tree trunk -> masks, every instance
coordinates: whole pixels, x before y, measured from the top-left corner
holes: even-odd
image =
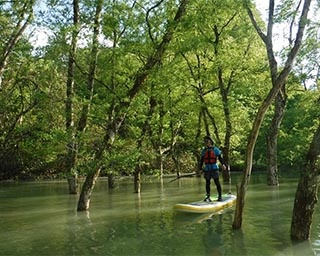
[[[81,192],[78,204],[78,211],[86,210],[89,209],[90,201],[91,194],[93,190],[96,178],[99,176],[100,170],[99,166],[103,156],[103,153],[108,144],[110,146],[109,150],[111,149],[111,145],[113,144],[115,136],[122,125],[125,119],[128,108],[129,109],[130,105],[140,90],[149,74],[158,63],[160,63],[167,48],[173,37],[175,30],[181,19],[184,15],[186,11],[186,7],[189,1],[190,0],[181,0],[179,7],[174,18],[173,22],[169,22],[167,29],[164,35],[160,44],[156,48],[152,55],[148,59],[145,65],[139,70],[137,72],[133,86],[127,93],[127,98],[130,100],[121,105],[121,109],[118,109],[115,114],[116,115],[112,122],[108,124],[108,128],[101,144],[101,148],[97,152],[94,160],[96,170],[91,173],[87,176]]]
[[[230,169],[229,157],[230,149],[230,143],[232,132],[232,125],[231,121],[229,104],[228,93],[230,89],[230,85],[226,87],[229,89],[226,89],[223,82],[222,82],[222,73],[220,78],[220,76],[219,75],[219,80],[221,80],[221,82],[219,82],[220,86],[220,90],[222,97],[223,101],[223,105],[226,128],[224,143],[224,145],[222,149],[223,157],[224,160],[227,166],[226,170],[222,171],[222,175],[224,183],[225,182],[231,182]],[[231,77],[229,82],[230,84],[231,82]]]
[[[78,176],[77,173],[73,173],[75,174],[71,175],[67,178],[69,190],[69,194],[78,194],[79,190]]]
[[[311,2],[311,0],[305,0],[299,22],[298,30],[296,36],[294,45],[289,52],[284,67],[281,72],[278,73],[276,60],[274,55],[272,41],[273,16],[274,10],[274,0],[270,0],[269,9],[269,18],[267,31],[267,35],[264,34],[258,25],[249,6],[245,5],[249,16],[257,32],[265,44],[267,51],[272,82],[272,87],[267,96],[259,108],[257,113],[248,139],[246,153],[245,164],[245,168],[241,182],[237,185],[237,199],[234,219],[233,224],[233,229],[240,229],[242,225],[242,218],[245,201],[246,190],[249,183],[251,174],[254,149],[261,125],[267,110],[277,95],[281,88],[285,83],[292,69],[293,62],[301,46],[305,28],[307,24],[306,22]]]
[[[77,211],[81,211],[88,210],[90,205],[91,195],[95,184],[98,177],[100,173],[101,168],[99,168],[95,171],[91,171],[87,176],[83,185],[78,202]]]
[[[162,153],[158,158],[160,162],[160,178],[163,178],[163,174],[164,168],[163,169],[164,163],[164,156]]]
[[[97,65],[98,49],[99,43],[98,39],[100,32],[99,33],[100,22],[100,18],[102,10],[103,0],[99,0],[97,3],[94,20],[93,32],[92,41],[92,46],[89,59],[89,68],[87,80],[86,88],[84,96],[84,103],[83,103],[77,129],[77,137],[79,138],[81,133],[86,129],[88,118],[88,116],[92,100],[93,94],[95,76]]]
[[[273,94],[277,93],[274,87],[273,90],[270,91],[269,96],[270,99],[267,101],[265,101],[259,109],[255,119],[253,125],[251,132],[248,138],[246,153],[245,168],[241,181],[237,186],[237,199],[236,204],[235,215],[233,223],[233,229],[237,229],[241,228],[242,224],[242,216],[245,203],[245,198],[247,187],[249,183],[251,174],[253,154],[254,148],[263,119],[268,107],[272,101]]]
[[[216,145],[220,145],[221,143],[218,128],[216,124],[215,118],[210,112],[207,106],[207,104],[205,98],[205,94],[208,92],[204,92],[203,87],[203,82],[197,73],[201,73],[201,69],[196,72],[193,71],[194,67],[187,57],[183,54],[182,55],[184,59],[185,59],[187,64],[190,71],[190,73],[194,81],[197,86],[194,86],[197,91],[201,104],[199,116],[199,126],[197,127],[201,127],[201,117],[204,124],[205,134],[209,136],[211,136],[209,123],[208,119],[209,119],[213,127],[213,132],[215,136],[214,139]],[[199,55],[196,55],[197,63],[197,68],[199,69],[199,67],[203,66],[203,63],[201,63],[201,59]],[[199,137],[201,132],[200,128],[198,128],[198,132],[199,136],[196,136],[197,140]]]
[[[115,184],[114,179],[114,175],[110,173],[110,174],[107,175],[108,179],[108,188],[113,189],[115,187],[114,182]]]
[[[150,121],[155,110],[157,103],[156,98],[155,100],[154,96],[150,96],[149,101],[149,110],[146,118],[142,127],[141,133],[137,141],[137,147],[139,150],[139,156],[136,163],[134,175],[134,189],[135,193],[140,193],[141,191],[141,180],[140,178],[143,167],[142,169],[141,159],[142,160],[141,155],[142,157],[143,152],[141,151],[143,142],[146,135],[147,134],[149,134],[151,138],[152,136],[151,128],[150,123]],[[151,84],[151,92],[153,87]]]
[[[174,153],[176,152],[172,152],[172,159],[174,163],[176,173],[177,177],[180,177],[181,173],[180,160],[179,162],[178,156]]]
[[[300,177],[295,197],[293,212],[291,223],[291,236],[292,240],[308,240],[310,236],[310,232],[315,205],[318,200],[317,196],[319,183],[320,167],[319,163],[320,149],[320,124],[317,130],[314,135],[313,139],[310,145],[309,150],[306,157],[306,162],[302,171],[301,169]]]
[[[269,127],[267,137],[266,135],[267,153],[267,179],[268,185],[275,186],[279,185],[278,175],[277,156],[277,150],[278,132],[281,125],[282,120],[284,116],[287,97],[285,90],[285,84],[280,91],[275,99],[275,106],[274,115],[271,123]]]
[[[232,86],[232,82],[234,74],[234,71],[232,71],[228,80],[227,84],[225,84],[224,79],[224,71],[222,65],[219,65],[217,72],[218,83],[222,100],[223,105],[224,117],[226,128],[224,143],[224,145],[222,149],[223,155],[225,162],[228,167],[222,172],[223,182],[231,182],[230,170],[229,165],[229,160],[230,142],[232,131],[232,125],[230,115],[229,101],[228,96]],[[219,58],[219,47],[220,37],[222,32],[221,28],[219,32],[219,27],[215,25],[213,29],[215,35],[214,46],[214,52],[216,57]],[[227,24],[233,20],[236,14],[235,14],[229,18]]]
[[[69,103],[68,100],[66,104],[67,119],[66,121],[67,129],[71,130],[71,143],[74,147],[69,147],[67,152],[68,156],[67,159],[72,162],[67,164],[68,168],[68,175],[70,179],[76,181],[69,184],[69,191],[74,194],[78,193],[77,174],[77,161],[78,149],[81,142],[81,135],[84,131],[86,129],[89,111],[93,95],[94,81],[97,63],[98,49],[98,41],[100,21],[100,17],[102,9],[102,0],[98,1],[95,14],[94,21],[92,44],[92,47],[90,55],[89,70],[87,80],[87,85],[85,93],[85,97],[83,105],[80,114],[75,135],[73,135],[74,132],[71,125],[73,123],[72,118],[72,100],[73,93],[72,88],[73,83],[74,59],[75,49],[76,51],[77,35],[78,33],[76,29],[79,25],[78,23],[79,15],[79,3],[75,0],[74,3],[74,19],[75,31],[73,31],[73,39],[69,61],[68,74],[67,96],[69,96]],[[74,187],[70,187],[71,184]]]
[[[78,152],[77,145],[77,141],[73,138],[70,139],[72,140],[69,144],[67,148],[67,155],[65,158],[66,163],[65,165],[67,174],[67,178],[69,190],[69,194],[78,194],[79,190],[78,178],[77,165],[77,159],[76,161],[77,155],[77,150]]]
[[[66,91],[66,131],[69,136],[70,141],[67,147],[67,154],[65,158],[66,164],[65,163],[69,190],[69,194],[76,194],[79,192],[78,177],[76,168],[77,166],[76,162],[77,154],[77,142],[75,139],[74,122],[73,118],[74,112],[73,108],[74,90],[74,77],[75,61],[75,57],[77,49],[77,39],[79,23],[79,0],[73,0],[73,26],[71,45],[69,53],[68,70],[67,74]]]
[[[140,193],[141,191],[141,179],[140,175],[141,171],[140,171],[139,167],[135,170],[134,175],[134,189],[135,193]]]
[[[108,143],[109,139],[112,143],[114,139],[111,134],[106,134],[102,141],[101,145],[97,146],[93,161],[92,162],[93,166],[89,173],[87,175],[84,183],[82,187],[78,203],[77,211],[84,211],[89,209],[91,196],[96,181],[99,176],[101,169],[102,164],[100,164],[104,155],[105,148],[109,146],[110,148],[111,146],[112,145]]]

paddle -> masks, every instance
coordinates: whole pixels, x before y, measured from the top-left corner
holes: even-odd
[[[181,178],[187,177],[191,177],[198,174],[196,173],[198,172],[192,172],[194,173],[190,173],[182,175],[181,175],[169,181],[168,183],[172,182]]]

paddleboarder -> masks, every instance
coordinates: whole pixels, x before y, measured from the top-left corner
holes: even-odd
[[[219,160],[222,165],[222,169],[226,171],[226,166],[224,161],[221,155],[221,152],[219,148],[215,146],[213,141],[210,136],[205,136],[204,139],[205,146],[202,150],[200,154],[200,156],[199,169],[202,171],[203,164],[205,164],[205,167],[203,171],[205,180],[206,180],[206,196],[204,200],[204,201],[209,202],[211,202],[210,195],[210,187],[211,179],[213,179],[218,193],[218,201],[222,201],[222,190],[221,185],[219,179],[219,166],[217,162],[217,158]]]

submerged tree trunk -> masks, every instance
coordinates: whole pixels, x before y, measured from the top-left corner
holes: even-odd
[[[92,191],[93,191],[96,181],[99,176],[100,172],[102,168],[101,167],[102,165],[100,164],[103,158],[105,149],[108,147],[111,148],[111,146],[114,140],[114,134],[106,134],[101,143],[101,144],[96,146],[94,158],[92,162],[92,168],[88,174],[87,175],[84,183],[81,190],[80,196],[78,202],[77,211],[84,211],[89,209]],[[108,142],[111,141],[111,143]]]
[[[93,171],[88,174],[83,185],[78,202],[77,210],[79,211],[88,210],[90,205],[91,195],[95,184],[97,179],[99,176],[101,169],[99,168],[95,171]]]
[[[150,123],[150,121],[155,111],[155,107],[157,106],[157,101],[155,97],[151,95],[149,99],[149,108],[146,119],[145,120],[142,126],[141,134],[140,135],[137,141],[137,147],[139,150],[139,156],[136,163],[134,175],[134,189],[135,193],[140,193],[141,191],[141,177],[142,169],[143,171],[141,160],[142,162],[142,156],[143,152],[141,151],[143,142],[147,135],[148,133],[150,137],[152,137],[152,133]],[[153,84],[151,84],[151,93],[152,95]]]
[[[140,193],[141,191],[141,172],[139,167],[136,167],[136,169],[134,173],[134,189],[135,193]]]
[[[320,167],[320,124],[317,130],[314,135],[313,139],[310,145],[306,158],[306,162],[303,168],[300,173],[300,177],[295,197],[293,212],[291,223],[291,236],[292,240],[308,240],[310,236],[310,232],[315,205],[318,200],[317,196],[319,183]]]
[[[175,154],[175,152],[170,153],[172,154],[172,159],[174,163],[176,174],[177,177],[180,177],[181,173],[181,167],[179,159],[177,154]]]
[[[255,145],[259,132],[260,128],[266,112],[277,92],[275,86],[269,93],[268,97],[260,107],[257,114],[253,124],[251,132],[248,138],[247,146],[246,150],[245,167],[242,178],[239,184],[237,184],[237,197],[235,213],[233,224],[233,229],[237,229],[241,228],[242,224],[242,216],[245,203],[245,199],[246,191],[250,181],[252,165],[253,154]]]
[[[69,194],[78,194],[79,190],[78,174],[76,173],[72,174],[74,175],[69,174],[69,176],[67,178],[69,190]]]
[[[250,134],[248,138],[245,160],[245,169],[243,173],[242,179],[237,186],[237,199],[234,220],[232,225],[234,229],[240,229],[242,225],[244,204],[245,204],[245,198],[247,187],[249,183],[251,174],[254,149],[261,125],[267,110],[277,95],[281,88],[286,82],[288,76],[292,69],[293,62],[301,46],[305,28],[307,24],[306,22],[311,2],[311,0],[305,0],[299,22],[298,30],[295,38],[294,45],[289,52],[284,67],[281,72],[278,72],[277,63],[273,52],[272,35],[273,24],[274,6],[274,0],[270,0],[269,5],[269,17],[267,31],[267,35],[264,34],[258,25],[249,6],[245,5],[246,8],[251,21],[257,32],[265,44],[267,51],[272,82],[272,87],[267,96],[259,108],[254,120]]]
[[[285,89],[285,84],[277,95],[275,99],[275,106],[274,115],[271,123],[269,127],[267,137],[266,135],[267,153],[267,179],[268,185],[275,186],[279,185],[278,173],[277,154],[277,150],[278,132],[285,112],[285,108],[287,97]]]
[[[111,173],[110,172],[107,176],[108,180],[108,188],[113,189],[115,186],[114,175]]]

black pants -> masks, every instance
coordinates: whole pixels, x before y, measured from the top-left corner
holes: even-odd
[[[218,170],[215,170],[211,171],[204,171],[204,177],[206,181],[206,194],[209,195],[210,195],[211,185],[211,178],[213,179],[217,189],[218,195],[220,198],[222,192],[221,185],[219,179],[219,172]]]

